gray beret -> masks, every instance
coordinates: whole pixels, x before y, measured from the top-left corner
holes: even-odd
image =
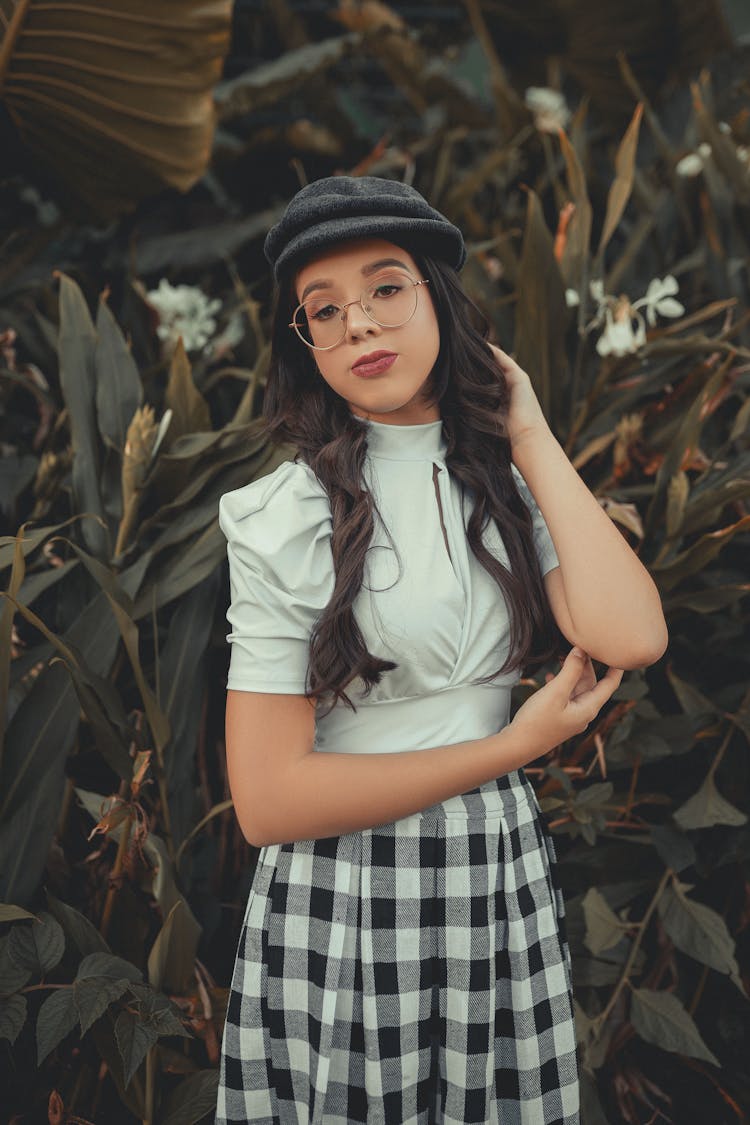
[[[305,260],[345,239],[371,237],[380,237],[445,261],[459,271],[466,261],[466,251],[461,231],[428,203],[416,189],[402,182],[374,176],[331,176],[314,181],[304,187],[293,196],[280,220],[268,231],[264,244],[264,253],[272,267],[277,281],[302,265]]]

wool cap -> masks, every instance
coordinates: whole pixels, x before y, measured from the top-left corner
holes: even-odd
[[[308,259],[343,240],[352,238],[381,237],[404,247],[443,260],[457,270],[461,269],[467,257],[462,232],[441,213],[432,207],[415,188],[402,182],[374,176],[331,176],[309,183],[293,196],[280,220],[268,231],[264,244],[264,254],[273,268],[277,282],[299,267]]]

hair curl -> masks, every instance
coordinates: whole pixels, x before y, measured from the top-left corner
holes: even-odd
[[[439,404],[447,446],[445,459],[449,471],[475,499],[466,534],[472,552],[499,585],[509,607],[510,641],[508,657],[500,668],[480,681],[484,683],[517,668],[531,671],[562,652],[566,642],[551,613],[533,540],[531,515],[517,487],[511,469],[511,447],[503,421],[509,406],[509,391],[487,342],[489,323],[462,287],[457,271],[441,261],[414,251],[412,257],[429,282],[440,333],[439,353],[426,385],[427,402]],[[271,354],[264,401],[265,432],[272,440],[292,443],[328,493],[332,519],[331,545],[335,580],[332,596],[311,633],[307,696],[340,701],[357,711],[344,688],[360,676],[367,694],[396,663],[369,654],[352,606],[362,585],[366,554],[373,534],[375,504],[361,476],[367,449],[366,423],[351,411],[346,401],[330,388],[317,369],[311,353],[288,326],[297,302],[291,277],[275,288],[272,311]],[[482,532],[493,518],[501,533],[512,571],[505,568],[483,543]]]

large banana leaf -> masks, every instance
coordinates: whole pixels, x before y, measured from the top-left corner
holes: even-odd
[[[53,4],[28,0],[0,0],[0,88],[0,92],[21,138],[75,199],[104,219],[131,209],[140,199],[171,186],[185,192],[203,175],[210,156],[215,125],[212,89],[221,76],[223,60],[229,46],[232,0],[160,0],[159,5],[143,0],[97,0],[96,5],[59,0]]]

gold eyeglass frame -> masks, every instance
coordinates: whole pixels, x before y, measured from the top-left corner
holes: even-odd
[[[419,301],[415,300],[414,309],[408,318],[399,325],[383,325],[372,316],[365,307],[363,302],[367,289],[363,289],[359,297],[342,305],[334,301],[328,302],[335,305],[341,310],[343,329],[341,337],[333,344],[325,346],[314,345],[303,337],[296,323],[296,314],[308,302],[301,302],[295,309],[292,322],[287,325],[293,329],[301,340],[306,346],[315,350],[330,350],[339,345],[346,336],[348,308],[352,305],[359,303],[363,311],[371,321],[381,327],[395,328],[404,326],[411,320],[417,311]],[[429,284],[429,279],[414,280],[405,276],[415,288],[421,285]]]

